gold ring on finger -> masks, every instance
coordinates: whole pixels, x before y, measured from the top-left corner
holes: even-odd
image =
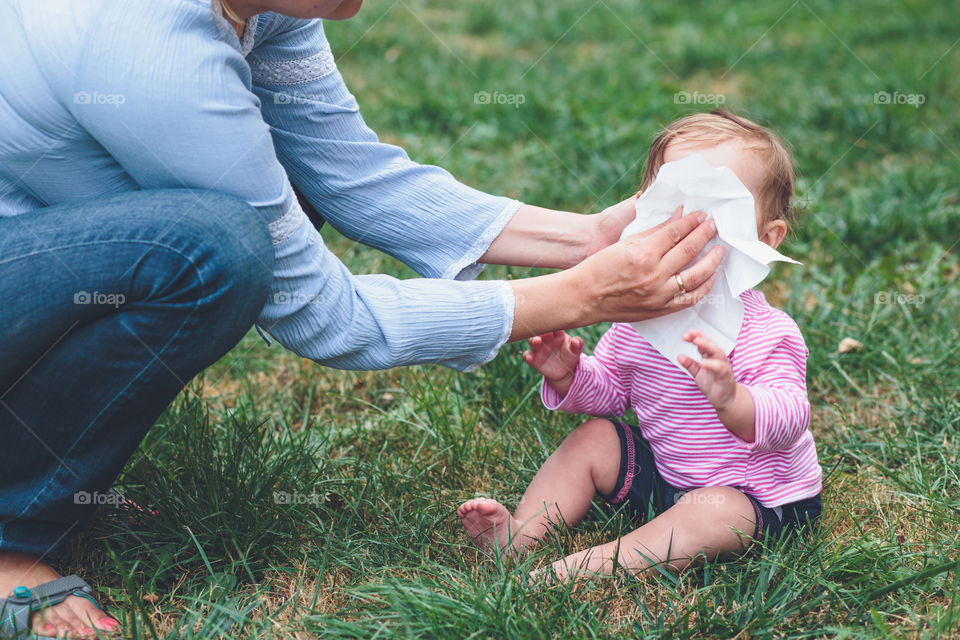
[[[681,275],[678,272],[674,274],[674,277],[678,286],[679,290],[681,294],[686,292],[684,282]]]

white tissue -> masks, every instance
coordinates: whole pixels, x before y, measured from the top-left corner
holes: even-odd
[[[621,238],[644,231],[668,219],[679,205],[683,205],[684,215],[701,211],[716,222],[717,236],[708,243],[701,255],[717,244],[726,248],[726,255],[717,270],[717,278],[709,294],[697,304],[692,307],[660,317],[630,324],[658,351],[684,371],[678,362],[679,353],[686,354],[696,361],[701,360],[696,346],[683,340],[683,335],[690,330],[698,330],[712,340],[728,355],[733,349],[744,318],[744,307],[739,297],[741,293],[755,286],[769,274],[769,263],[775,261],[799,263],[781,254],[768,245],[758,240],[754,199],[749,190],[728,167],[712,167],[699,153],[662,165],[655,181],[636,201],[637,218],[624,229]]]

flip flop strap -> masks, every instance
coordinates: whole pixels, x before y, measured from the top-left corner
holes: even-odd
[[[58,604],[71,595],[77,595],[87,597],[92,600],[92,589],[90,585],[76,575],[69,575],[37,586],[29,590],[31,605],[37,608],[41,608]]]
[[[33,611],[29,604],[11,602],[12,599],[0,599],[0,629],[5,637],[19,638],[24,634],[28,634],[30,630],[30,624]]]
[[[17,587],[14,591],[14,595],[6,599],[0,599],[0,629],[6,634],[14,634],[15,638],[30,630],[30,621],[32,613],[37,610],[58,604],[71,595],[87,598],[99,609],[100,606],[93,597],[90,585],[76,575],[69,575],[31,588]]]

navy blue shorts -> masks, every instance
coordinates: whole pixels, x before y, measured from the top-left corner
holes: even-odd
[[[675,488],[665,481],[656,469],[653,453],[648,442],[641,436],[639,428],[613,420],[621,445],[621,462],[617,483],[610,495],[601,495],[605,500],[616,505],[626,503],[630,511],[639,518],[652,517],[661,513],[673,506],[688,490]],[[756,523],[752,538],[759,540],[764,536],[777,537],[789,532],[811,528],[818,523],[822,512],[822,503],[820,495],[772,508],[763,506],[754,496],[742,491],[753,506],[756,516]]]

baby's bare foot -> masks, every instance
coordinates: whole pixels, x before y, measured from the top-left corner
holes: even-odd
[[[516,539],[521,524],[513,518],[507,509],[494,499],[478,498],[466,502],[459,507],[457,512],[468,535],[481,549],[508,549],[514,552],[520,548]]]

